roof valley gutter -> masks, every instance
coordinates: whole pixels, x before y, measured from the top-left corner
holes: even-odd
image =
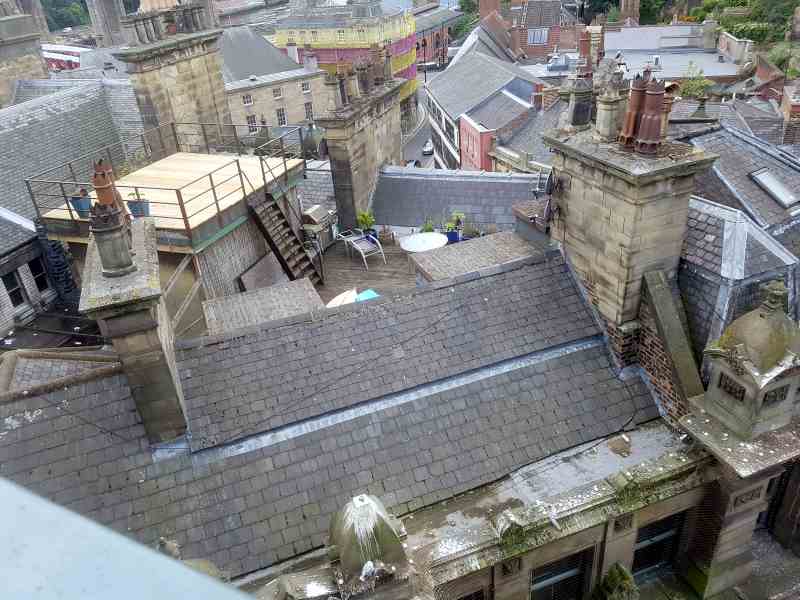
[[[190,456],[195,466],[207,465],[224,459],[254,451],[387,409],[491,378],[585,350],[602,346],[604,342],[601,335],[595,335],[504,361],[405,390],[367,401],[345,409],[330,412],[289,425],[261,433],[242,440],[198,451]],[[155,461],[162,460],[187,453],[184,449],[155,449],[152,454]]]

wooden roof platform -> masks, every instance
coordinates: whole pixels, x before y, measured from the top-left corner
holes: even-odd
[[[214,218],[220,213],[243,201],[248,195],[263,188],[265,183],[262,173],[261,158],[257,156],[178,152],[150,164],[118,179],[116,185],[124,201],[136,200],[136,194],[149,202],[149,215],[155,218],[158,229],[185,231],[186,227],[179,202],[182,201],[189,227],[193,230]],[[272,171],[265,169],[268,184],[285,173],[284,164],[289,171],[301,165],[303,160],[296,159],[265,158]],[[66,204],[61,205],[46,212],[42,216],[48,219],[87,221],[73,210],[71,214]],[[91,199],[97,197],[93,190],[89,190]]]

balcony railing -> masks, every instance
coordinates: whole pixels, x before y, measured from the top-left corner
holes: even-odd
[[[101,158],[114,170],[115,186],[130,208],[145,205],[150,216],[155,217],[161,244],[197,246],[217,231],[246,214],[245,198],[255,192],[270,193],[287,182],[290,171],[301,165],[304,170],[303,132],[300,127],[273,128],[264,126],[206,124],[202,123],[169,123],[112,145],[96,149],[28,178],[26,183],[38,215],[55,236],[82,237],[88,236],[88,206],[96,197],[91,181],[94,165]],[[202,159],[198,154],[205,154],[215,158]]]

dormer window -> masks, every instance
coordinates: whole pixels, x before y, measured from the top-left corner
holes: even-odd
[[[762,168],[750,173],[750,178],[754,180],[764,191],[785,208],[789,208],[800,201],[796,194],[790,190],[782,180],[768,168]]]
[[[769,391],[764,394],[762,407],[770,407],[778,405],[786,399],[788,395],[789,386],[788,384]]]
[[[744,387],[735,381],[723,372],[720,374],[718,387],[727,394],[740,402],[744,401],[746,391]]]

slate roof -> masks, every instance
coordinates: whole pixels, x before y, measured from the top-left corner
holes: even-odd
[[[336,205],[331,170],[329,161],[307,161],[305,176],[297,185],[298,196],[304,211],[314,205],[321,205],[327,209],[336,211]]]
[[[426,281],[439,281],[463,275],[496,265],[500,265],[529,256],[542,254],[554,251],[547,242],[533,243],[511,232],[500,232],[464,241],[458,244],[451,244],[441,248],[409,255],[409,259],[416,269],[424,274]]]
[[[452,67],[463,58],[474,52],[481,53],[505,62],[513,63],[516,57],[512,47],[511,37],[499,15],[494,11],[479,22],[478,26],[473,29],[465,39],[455,55],[451,60],[448,68]]]
[[[531,111],[532,107],[528,102],[515,96],[506,90],[500,90],[467,113],[470,118],[487,129],[492,130],[498,129]]]
[[[706,102],[705,111],[709,118],[714,119],[728,127],[741,130],[772,144],[778,144],[782,142],[784,125],[782,116],[773,110],[769,103],[752,100],[736,100],[722,103],[716,102]],[[697,100],[685,99],[675,103],[670,114],[671,130],[672,137],[678,138],[676,125],[675,121],[681,122],[691,120],[698,106]],[[686,137],[695,134],[692,130],[688,129],[685,133]],[[702,124],[696,123],[696,129],[702,129]],[[685,127],[687,123],[679,123]]]
[[[733,128],[723,127],[718,130],[707,134],[691,138],[689,142],[698,147],[720,155],[711,170],[723,184],[721,194],[735,197],[741,208],[762,227],[778,224],[791,217],[792,212],[797,210],[800,206],[796,205],[787,209],[782,206],[752,180],[748,175],[757,169],[767,168],[790,189],[795,190],[800,189],[800,161],[755,137]],[[719,200],[710,189],[708,199]]]
[[[21,224],[28,220],[21,221],[22,217],[4,208],[0,207],[0,256],[5,254],[30,241],[37,236],[34,230],[32,232],[29,226]],[[34,224],[28,221],[31,226]]]
[[[460,11],[451,9],[446,7],[438,7],[438,8],[415,15],[416,29],[416,33],[420,34],[430,30],[437,29],[444,25],[453,23],[460,18],[462,14]]]
[[[324,545],[331,515],[356,493],[376,493],[398,515],[491,482],[532,461],[658,416],[647,387],[637,376],[621,382],[615,375],[599,331],[561,258],[537,263],[523,262],[459,283],[447,282],[389,302],[371,302],[320,313],[313,319],[183,343],[178,357],[195,452],[188,454],[178,446],[150,450],[124,375],[116,374],[46,390],[0,395],[0,474],[69,508],[151,545],[164,535],[180,543],[185,557],[205,557],[237,576]],[[234,443],[201,450],[203,431],[237,429]]]
[[[464,213],[468,222],[484,230],[490,226],[496,226],[500,231],[513,229],[515,221],[511,205],[532,199],[532,190],[537,186],[538,175],[515,173],[493,173],[398,167],[385,166],[381,169],[372,201],[372,210],[378,224],[411,227],[420,227],[429,218],[435,222],[448,217],[455,211]]]
[[[549,148],[543,141],[541,135],[544,131],[556,128],[560,115],[566,108],[568,103],[560,99],[551,105],[548,109],[532,113],[532,117],[522,126],[514,131],[507,139],[501,141],[499,145],[508,147],[517,152],[530,154],[532,160],[549,165],[552,161],[552,154]]]
[[[307,277],[298,280],[281,283],[245,292],[203,301],[202,307],[209,334],[217,334],[274,320],[282,319],[322,308],[324,305],[315,288]]]
[[[220,46],[222,64],[223,78],[226,83],[248,78],[252,75],[260,76],[298,69],[302,66],[297,63],[271,44],[262,36],[257,34],[247,26],[224,28]]]
[[[687,234],[683,245],[682,259],[704,269],[708,272],[732,280],[742,280],[774,269],[796,264],[799,260],[741,211],[700,198],[694,197],[690,202]]]
[[[470,52],[455,64],[451,63],[446,70],[427,84],[428,92],[452,119],[456,119],[499,90],[509,85],[516,79],[533,84],[541,81],[518,66],[502,61],[479,52]]]

